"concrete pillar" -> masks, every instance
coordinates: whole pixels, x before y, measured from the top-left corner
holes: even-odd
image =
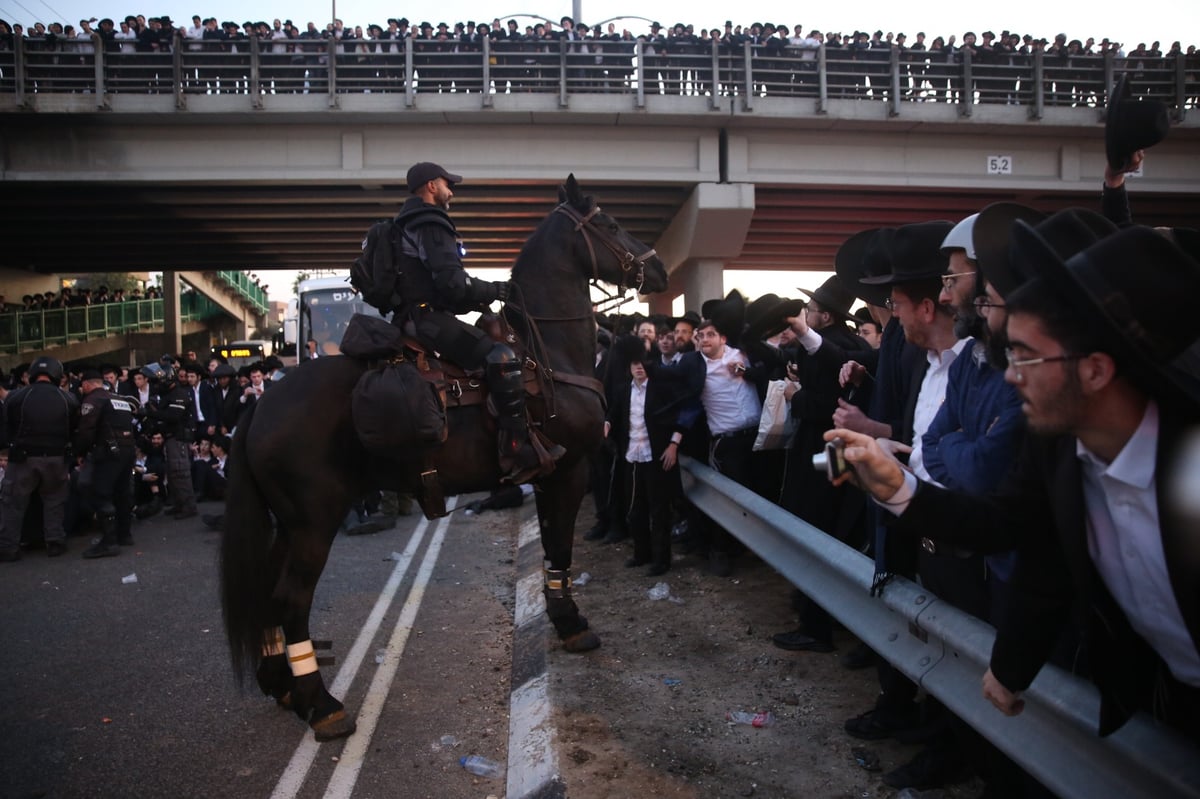
[[[704,300],[724,297],[723,273],[725,262],[720,259],[708,258],[710,259],[694,259],[686,263],[677,273],[682,279],[685,301],[685,309],[699,312]]]
[[[180,303],[180,280],[175,271],[163,271],[162,276],[162,283],[164,311],[163,351],[178,354],[182,349],[182,327]]]

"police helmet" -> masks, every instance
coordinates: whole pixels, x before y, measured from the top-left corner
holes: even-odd
[[[162,366],[157,363],[151,363],[143,367],[140,371],[148,380],[159,380],[163,376],[164,370]]]
[[[51,357],[47,357],[43,356],[35,360],[31,365],[28,372],[30,382],[34,381],[40,376],[45,375],[49,377],[51,382],[56,384],[60,382],[63,376],[63,366],[59,361]]]

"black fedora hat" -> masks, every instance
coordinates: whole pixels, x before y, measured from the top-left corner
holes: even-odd
[[[954,225],[948,221],[941,220],[904,225],[896,229],[889,246],[890,273],[861,278],[863,284],[887,286],[936,278],[944,274],[948,266],[948,256],[941,251],[942,243]]]
[[[841,279],[837,274],[832,275],[813,292],[801,287],[799,290],[821,305],[823,309],[831,312],[845,320],[850,320],[852,316],[850,309],[856,298],[855,294]]]
[[[890,289],[884,286],[871,285],[861,282],[862,278],[890,273],[889,247],[895,232],[895,228],[875,228],[859,232],[842,244],[835,257],[835,271],[846,286],[851,288],[859,298],[868,303],[883,307],[890,294]]]
[[[788,326],[787,319],[796,315],[807,304],[801,299],[781,298],[771,292],[758,297],[748,305],[745,313],[746,329],[743,337],[745,341],[757,341],[776,335]]]
[[[711,322],[720,334],[726,337],[729,342],[737,342],[740,338],[744,325],[745,320],[746,304],[743,295],[734,288],[723,300],[709,301],[705,303],[705,319]]]
[[[672,327],[676,326],[678,323],[683,322],[691,325],[693,329],[699,326],[702,320],[701,315],[694,311],[685,311],[684,315],[677,317],[672,317],[669,321]]]
[[[1038,274],[1079,316],[1082,323],[1098,334],[1107,351],[1143,390],[1154,395],[1163,390],[1172,398],[1183,396],[1193,403],[1200,403],[1200,383],[1195,374],[1185,373],[1172,363],[1189,349],[1200,336],[1189,311],[1196,285],[1200,285],[1200,265],[1155,229],[1137,225],[1122,229],[1068,258],[1060,257],[1044,237],[1029,224],[1019,221],[1013,226],[1014,255],[1035,265]]]
[[[1117,231],[1117,227],[1101,215],[1088,209],[1078,208],[1067,209],[1048,216],[1031,208],[1015,203],[997,203],[984,209],[976,223],[973,235],[980,269],[986,279],[1003,298],[1037,275],[1035,264],[1013,256],[1011,249],[1011,240],[1014,223],[1019,220],[1031,225],[1043,237],[1054,252],[1064,259],[1068,258]]]
[[[1154,145],[1162,141],[1169,131],[1169,118],[1166,104],[1152,100],[1133,100],[1130,84],[1126,76],[1122,74],[1115,82],[1109,96],[1105,128],[1105,144],[1107,161],[1111,169],[1119,170],[1126,165],[1134,152]]]

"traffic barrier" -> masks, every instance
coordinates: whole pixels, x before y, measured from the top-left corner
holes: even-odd
[[[983,698],[979,681],[987,669],[995,633],[991,626],[959,610],[907,579],[893,578],[878,598],[869,595],[875,568],[871,560],[767,500],[693,459],[681,458],[685,489],[691,502],[825,608],[848,629],[1061,797],[1112,797],[1156,799],[1200,796],[1200,758],[1194,746],[1140,714],[1106,739],[1096,734],[1100,696],[1091,684],[1052,666],[1045,666],[1024,696],[1026,707],[1018,717],[1005,717]]]

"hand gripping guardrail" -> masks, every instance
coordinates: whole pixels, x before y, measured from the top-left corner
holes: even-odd
[[[1100,696],[1089,683],[1052,666],[1045,666],[1025,695],[1025,712],[1014,718],[1003,716],[982,697],[980,680],[988,665],[995,634],[992,628],[902,577],[891,580],[880,598],[868,595],[874,572],[873,561],[760,496],[693,459],[681,458],[686,494],[695,505],[821,605],[877,653],[916,682],[1061,797],[1110,797],[1158,799],[1200,796],[1200,753],[1187,741],[1157,726],[1146,715],[1138,715],[1107,739],[1096,734]]]

